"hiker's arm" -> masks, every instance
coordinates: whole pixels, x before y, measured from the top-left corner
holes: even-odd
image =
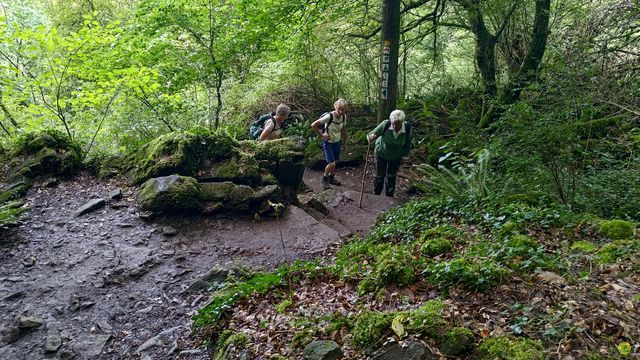
[[[265,124],[265,126],[262,132],[259,137],[259,140],[262,141],[267,140],[269,135],[273,130],[275,126],[275,125],[273,122],[269,121]]]
[[[386,123],[383,121],[371,132],[367,135],[367,137],[369,141],[370,142],[374,141],[377,137],[379,137],[382,132],[383,128],[384,130],[384,125],[382,124]]]
[[[314,131],[321,139],[326,140],[329,138],[329,135],[320,131],[319,126],[324,123],[322,118],[318,118],[320,119],[315,120],[311,125]]]

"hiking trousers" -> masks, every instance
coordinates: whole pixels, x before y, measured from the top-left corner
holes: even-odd
[[[397,173],[402,159],[392,160],[388,160],[383,158],[376,154],[375,157],[375,165],[374,188],[374,193],[379,196],[386,184],[385,196],[393,196],[395,191]]]

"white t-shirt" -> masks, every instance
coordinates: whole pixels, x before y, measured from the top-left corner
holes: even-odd
[[[281,126],[277,124],[277,122],[276,122],[273,118],[269,119],[265,122],[264,128],[268,133],[266,140],[270,140],[277,139],[281,137],[282,131]]]
[[[341,118],[336,117],[333,113],[333,120],[332,120],[328,130],[329,137],[328,142],[333,143],[339,142],[341,139],[341,132],[342,128],[346,126],[347,124],[346,114],[343,114]],[[325,124],[329,123],[331,113],[327,113],[327,114],[320,118],[320,123]]]

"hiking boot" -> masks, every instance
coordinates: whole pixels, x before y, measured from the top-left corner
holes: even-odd
[[[322,179],[322,183],[323,187],[325,190],[330,189],[330,187],[329,176],[323,176]]]
[[[329,184],[339,186],[341,186],[341,183],[337,180],[335,179],[334,174],[330,174],[332,175],[329,175],[328,180]]]

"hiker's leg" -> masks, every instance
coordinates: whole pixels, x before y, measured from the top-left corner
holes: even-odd
[[[335,172],[336,162],[336,157],[334,153],[334,148],[331,143],[327,141],[323,141],[323,148],[325,156],[325,160],[327,161],[327,165],[325,167],[322,182],[324,189],[329,189],[329,176]]]
[[[334,156],[334,161],[331,168],[328,172],[329,179],[329,183],[332,185],[340,186],[342,184],[337,180],[335,178],[335,174],[337,162],[339,159],[341,147],[341,143],[339,142],[335,142],[337,143],[331,143],[332,151],[332,152]]]
[[[384,181],[387,170],[387,161],[375,154],[375,164],[374,187],[374,192],[376,195],[380,195],[382,191],[384,185]]]
[[[396,183],[397,173],[400,165],[401,159],[396,159],[398,160],[389,161],[388,164],[386,182],[386,189],[385,194],[392,197],[394,195]]]

